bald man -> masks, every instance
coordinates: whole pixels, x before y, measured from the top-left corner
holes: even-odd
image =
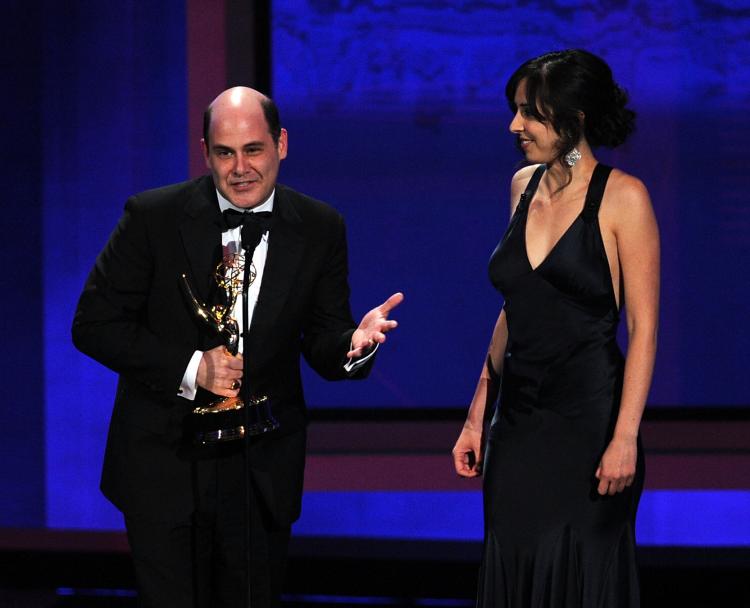
[[[155,607],[244,606],[247,585],[245,577],[245,480],[250,484],[251,564],[250,585],[254,607],[278,606],[291,525],[300,515],[304,463],[306,414],[299,369],[300,353],[324,379],[365,378],[372,364],[374,351],[397,322],[387,317],[404,296],[395,294],[355,323],[350,313],[345,229],[342,217],[331,207],[277,183],[280,162],[287,156],[288,136],[272,100],[250,88],[238,87],[223,92],[206,108],[201,145],[210,176],[137,194],[127,200],[124,213],[87,279],[73,322],[73,341],[80,350],[120,374],[100,484],[104,494],[124,515],[142,605]],[[249,332],[236,357],[227,351],[219,336],[197,318],[181,288],[178,277],[185,273],[203,301],[215,303],[214,267],[229,253],[242,253],[241,226],[233,227],[223,212],[270,212],[273,220],[251,255],[255,276],[248,293]],[[258,394],[268,395],[280,428],[251,438],[247,467],[241,440],[197,446],[184,424],[191,411],[220,397],[236,397],[245,382]],[[241,318],[239,297],[234,316]]]

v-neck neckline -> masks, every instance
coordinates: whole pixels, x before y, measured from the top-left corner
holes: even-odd
[[[534,266],[531,261],[528,253],[527,242],[527,233],[528,219],[531,203],[541,181],[541,176],[532,193],[524,192],[524,195],[529,196],[528,201],[525,206],[524,221],[522,233],[523,239],[523,249],[526,262],[531,272],[537,272],[550,258],[560,244],[572,230],[575,225],[581,220],[585,212],[589,193],[593,179],[593,171],[584,196],[582,208],[569,225],[538,264]],[[596,170],[597,163],[593,169]]]
[[[560,244],[567,236],[582,217],[585,207],[584,203],[584,208],[579,212],[568,227],[560,236],[551,248],[543,258],[540,263],[535,266],[532,265],[530,258],[528,254],[527,243],[528,208],[527,208],[524,220],[523,233],[523,247],[526,261],[531,271],[535,272],[545,264],[556,250]]]

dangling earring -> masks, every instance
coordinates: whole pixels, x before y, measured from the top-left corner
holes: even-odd
[[[577,148],[574,148],[564,156],[564,160],[566,164],[570,167],[572,167],[581,159],[582,155]]]

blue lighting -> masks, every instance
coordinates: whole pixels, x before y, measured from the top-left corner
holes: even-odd
[[[99,598],[104,598],[108,597],[117,598],[133,598],[137,597],[137,592],[132,589],[120,589],[90,588],[81,589],[77,588],[61,587],[56,589],[56,594],[58,597]]]
[[[503,91],[506,79],[522,61],[550,50],[582,46],[604,57],[629,94],[638,118],[634,138],[613,152],[601,149],[599,159],[637,175],[649,188],[661,229],[663,282],[659,348],[650,403],[665,406],[748,405],[750,390],[746,346],[736,330],[746,325],[746,303],[750,298],[743,263],[750,249],[744,143],[750,135],[750,65],[750,16],[746,2],[683,0],[652,2],[594,2],[587,0],[537,2],[388,0],[334,2],[290,0],[273,3],[273,87],[289,133],[290,153],[282,168],[282,181],[338,206],[348,221],[353,309],[360,315],[398,288],[407,296],[395,315],[402,325],[382,353],[367,387],[327,384],[310,377],[305,390],[311,404],[325,406],[457,406],[471,398],[478,369],[501,302],[487,281],[485,263],[508,221],[508,185],[519,160],[508,131],[510,117]],[[710,117],[721,116],[721,129]]]
[[[283,164],[281,181],[337,205],[348,219],[353,312],[358,316],[398,288],[408,297],[396,316],[402,325],[389,341],[366,382],[330,384],[308,376],[306,387],[311,406],[374,407],[456,406],[469,400],[500,300],[488,283],[484,264],[507,220],[507,184],[518,159],[506,130],[508,118],[501,87],[510,70],[525,58],[552,48],[583,45],[605,56],[629,91],[639,115],[639,130],[626,148],[604,158],[639,175],[650,188],[662,228],[664,280],[660,346],[651,401],[658,405],[747,405],[746,345],[740,338],[750,296],[741,263],[747,256],[750,230],[744,145],[750,134],[748,56],[750,52],[750,16],[726,2],[615,3],[606,10],[586,0],[545,3],[439,2],[380,0],[376,2],[317,2],[293,0],[273,4],[274,92],[290,135],[290,156]],[[14,499],[30,509],[44,501],[44,524],[51,528],[122,529],[122,516],[99,494],[98,483],[116,375],[74,351],[68,330],[84,278],[121,212],[126,197],[134,192],[187,178],[187,123],[201,118],[188,115],[184,0],[110,4],[85,0],[74,12],[64,3],[44,3],[42,80],[30,88],[45,92],[40,107],[43,136],[39,176],[44,236],[39,270],[44,293],[42,361],[29,363],[15,381],[21,387],[43,382],[45,438],[28,432],[46,461],[31,500]],[[473,492],[310,492],[296,534],[385,538],[480,540],[481,497]],[[639,511],[638,536],[642,545],[750,546],[750,490],[722,491],[646,491]],[[25,232],[8,235],[20,250],[27,246]]]
[[[118,3],[115,11],[110,4],[85,0],[74,11],[65,3],[51,3],[45,9],[45,94],[43,110],[45,146],[43,215],[44,223],[44,364],[46,448],[46,524],[53,528],[111,529],[121,527],[122,518],[99,492],[99,477],[117,376],[74,350],[70,333],[74,310],[86,276],[122,212],[126,198],[135,192],[187,178],[187,95],[185,9],[183,0],[167,0],[151,3]]]
[[[697,490],[661,490],[645,492],[639,507],[636,533],[640,543],[647,545],[666,546],[741,546],[750,547],[750,490],[725,490],[721,491]]]
[[[390,539],[474,541],[482,540],[482,501],[480,491],[466,492],[309,492],[305,495],[302,519],[294,525],[294,533],[299,536],[333,536]],[[750,491],[719,491],[654,490],[644,492],[640,505],[636,529],[638,544],[656,546],[750,546]]]

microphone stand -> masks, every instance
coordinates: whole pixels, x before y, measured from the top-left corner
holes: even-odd
[[[246,250],[245,257],[242,299],[243,329],[243,374],[241,386],[241,397],[244,404],[244,429],[243,438],[244,458],[245,512],[246,573],[246,608],[251,608],[252,603],[251,596],[251,568],[252,564],[251,543],[252,534],[251,529],[251,513],[252,497],[250,461],[249,409],[250,399],[249,383],[247,379],[248,365],[247,366],[248,357],[244,356],[247,352],[249,325],[248,313],[249,307],[249,284],[250,268],[252,260]]]
[[[245,558],[246,564],[246,607],[251,608],[252,604],[251,593],[251,578],[252,556],[251,544],[252,534],[251,530],[252,516],[252,489],[250,459],[250,405],[251,401],[250,384],[248,377],[249,373],[248,340],[250,323],[249,314],[249,301],[250,271],[254,252],[263,234],[251,234],[250,230],[256,226],[244,224],[242,228],[242,246],[245,251],[244,256],[244,271],[242,294],[243,342],[243,375],[240,390],[240,395],[244,404],[244,429],[243,438],[245,482],[245,535],[246,553]]]

